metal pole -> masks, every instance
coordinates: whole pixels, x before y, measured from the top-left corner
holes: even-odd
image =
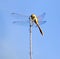
[[[32,21],[30,19],[30,59],[32,59]]]

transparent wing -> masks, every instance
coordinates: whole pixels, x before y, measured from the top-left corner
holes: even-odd
[[[29,25],[29,16],[23,15],[24,14],[15,13],[11,13],[12,15],[15,19],[14,21],[13,19],[13,24],[26,26]]]
[[[15,13],[11,13],[14,18],[19,19],[28,19],[30,17],[22,14],[16,13]]]
[[[41,25],[46,23],[48,21],[40,21],[39,24]]]
[[[38,17],[38,21],[40,25],[41,25],[47,22],[48,21],[43,21],[44,18],[46,14],[45,12],[43,13],[39,16]]]
[[[44,18],[46,14],[45,12],[43,13],[42,14],[38,16],[39,21],[42,21]]]
[[[22,26],[29,26],[29,20],[24,21],[20,20],[22,21],[13,21],[13,25],[14,24]]]

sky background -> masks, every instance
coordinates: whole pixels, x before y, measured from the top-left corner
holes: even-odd
[[[42,14],[44,11],[46,14],[46,15],[44,19],[45,20],[47,21],[45,24],[41,25],[41,27],[44,33],[44,36],[42,37],[37,27],[32,28],[32,36],[33,52],[32,51],[33,55],[33,59],[60,59],[60,1],[58,0],[0,0],[0,59],[29,59],[29,25],[28,27],[16,25],[11,23],[14,21],[12,20],[18,20],[14,18],[13,18],[11,14],[13,12],[20,13],[26,15],[31,15],[33,13],[37,15],[37,16]],[[21,18],[20,20],[22,20]]]

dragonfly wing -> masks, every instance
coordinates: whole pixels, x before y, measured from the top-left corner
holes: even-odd
[[[48,21],[43,21],[44,18],[46,14],[45,12],[43,13],[39,16],[38,17],[38,21],[40,25],[41,25],[47,22]]]
[[[20,25],[24,25],[25,26],[29,25],[29,19],[28,18],[30,17],[22,14],[16,13],[11,13],[12,15],[16,20],[13,20],[13,24]]]
[[[46,23],[48,21],[40,21],[39,24],[41,25]]]
[[[11,13],[14,18],[19,19],[28,19],[30,17],[22,14],[16,13],[15,13]]]
[[[38,21],[42,21],[44,18],[46,14],[45,12],[39,16],[38,15],[38,19],[41,19]]]
[[[13,25],[14,24],[21,26],[29,26],[29,20],[27,21],[13,21]]]

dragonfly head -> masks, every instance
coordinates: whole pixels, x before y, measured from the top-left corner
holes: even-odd
[[[37,15],[33,14],[30,16],[32,20],[33,19],[37,17],[35,16]]]

